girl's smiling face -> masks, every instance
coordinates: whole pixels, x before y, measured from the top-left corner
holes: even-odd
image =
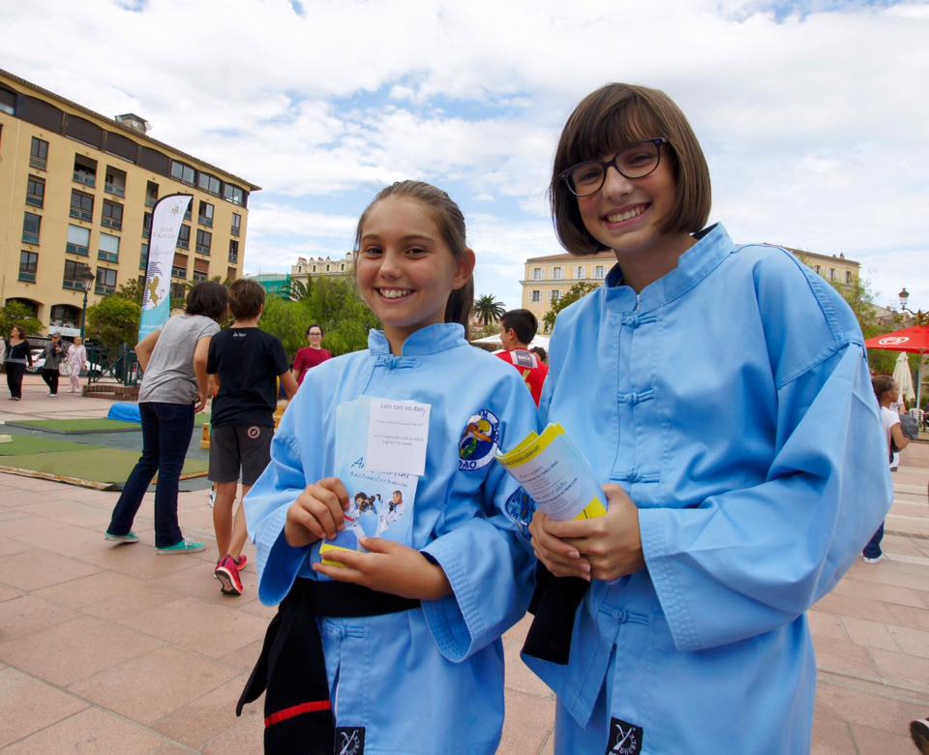
[[[444,322],[446,305],[452,291],[462,287],[470,279],[474,264],[474,253],[468,248],[461,257],[455,257],[444,240],[440,229],[427,205],[412,197],[385,197],[369,209],[360,236],[360,244],[355,267],[356,278],[362,298],[381,321],[393,354],[400,354],[403,343],[413,333],[426,326]]]

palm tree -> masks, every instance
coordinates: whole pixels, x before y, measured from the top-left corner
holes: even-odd
[[[506,311],[504,304],[496,299],[494,295],[491,294],[487,295],[481,295],[474,303],[474,313],[476,318],[482,325],[487,326],[498,321]]]

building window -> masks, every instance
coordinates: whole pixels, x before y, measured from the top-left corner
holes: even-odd
[[[173,259],[172,270],[172,276],[178,278],[183,279],[187,279],[187,272],[188,256],[176,252]]]
[[[123,205],[108,200],[104,200],[103,205],[102,218],[101,223],[103,227],[110,228],[114,230],[121,230],[123,217]]]
[[[231,232],[232,235],[237,237],[240,236],[241,228],[241,215],[237,213],[233,213],[232,217]]]
[[[68,225],[68,238],[66,248],[66,252],[82,256],[89,256],[90,233],[90,229],[72,225]]]
[[[38,259],[38,253],[21,250],[18,279],[20,282],[32,283],[36,282]]]
[[[814,266],[814,270],[816,274],[821,274],[821,266],[817,264],[815,265]]]
[[[555,289],[550,292],[550,299],[552,303],[560,301],[562,293],[559,289]]]
[[[190,241],[190,226],[188,225],[182,224],[179,230],[178,239],[176,244],[176,248],[189,249]]]
[[[30,166],[42,170],[47,170],[47,165],[48,151],[49,143],[36,137],[32,137],[30,160]]]
[[[151,234],[152,218],[152,213],[148,212],[145,212],[143,218],[143,227],[142,234],[144,238],[149,238]]]
[[[146,188],[146,194],[145,205],[149,207],[154,207],[158,199],[159,185],[148,180]]]
[[[54,305],[50,308],[50,320],[53,325],[62,325],[66,327],[73,327],[80,322],[80,318],[81,310],[76,307],[69,305],[58,304]]]
[[[542,268],[537,267],[532,269],[532,280],[543,280]]]
[[[201,172],[198,176],[198,187],[203,190],[216,195],[220,195],[221,183],[218,178],[210,174]]]
[[[22,239],[23,243],[38,245],[40,242],[41,220],[41,216],[30,212],[25,212],[24,217]]]
[[[239,241],[232,239],[229,243],[229,249],[228,262],[231,264],[238,264],[239,245]]]
[[[32,206],[40,208],[44,208],[45,180],[29,174],[27,183],[26,204]]]
[[[561,266],[557,266],[552,269],[553,280],[564,280],[564,270]]]
[[[105,177],[105,192],[121,197],[125,197],[126,177],[126,173],[113,167],[107,166]]]
[[[171,161],[171,177],[177,180],[190,185],[195,185],[195,172],[192,167],[184,163],[176,161]]]
[[[846,285],[850,285],[853,281],[853,276],[851,271],[846,271],[845,274],[845,281]]]
[[[170,288],[170,296],[172,308],[178,307],[178,308],[182,306],[186,297],[186,285],[182,282],[172,282]]]
[[[834,282],[835,278],[835,268],[830,268],[829,271],[829,280]]]
[[[117,276],[117,270],[98,267],[95,280],[95,293],[98,295],[110,295],[116,292]]]
[[[96,172],[97,162],[81,155],[76,155],[74,165],[73,180],[77,182],[92,188],[96,186]]]
[[[235,280],[237,275],[237,271],[235,268],[227,267],[226,283],[230,283]]]
[[[541,290],[531,290],[530,301],[534,303],[537,303],[541,302]]]
[[[214,209],[214,205],[204,201],[199,201],[198,222],[202,225],[209,227],[213,227]]]
[[[119,259],[119,254],[120,238],[111,234],[101,233],[100,238],[98,255],[98,259],[105,262],[114,263],[118,263]]]
[[[240,205],[244,204],[244,191],[238,187],[228,184],[224,184],[223,189],[223,198],[234,204]]]
[[[210,255],[212,236],[210,232],[198,229],[196,239],[196,252],[206,255]]]
[[[208,279],[209,267],[209,262],[205,260],[194,259],[194,269],[192,275],[193,281],[197,283],[206,281]]]
[[[92,222],[94,198],[92,195],[86,194],[73,188],[71,198],[70,217],[89,222]]]
[[[149,244],[143,242],[141,246],[140,257],[140,261],[139,268],[142,270],[147,270],[148,265],[149,251]]]
[[[601,265],[597,265],[595,268],[595,279],[603,279],[605,276],[605,266]]]
[[[576,266],[576,273],[575,277],[577,280],[581,280],[585,278],[584,267],[582,266]]]
[[[83,291],[83,283],[82,274],[87,267],[85,263],[65,259],[63,281],[63,289]]]

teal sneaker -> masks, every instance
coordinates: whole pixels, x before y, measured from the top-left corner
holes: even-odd
[[[156,551],[159,555],[167,555],[191,553],[199,552],[205,550],[205,544],[191,541],[186,538],[171,546],[157,548]]]
[[[134,532],[130,532],[124,535],[118,535],[107,531],[105,534],[105,540],[123,544],[130,544],[139,542],[139,537]]]

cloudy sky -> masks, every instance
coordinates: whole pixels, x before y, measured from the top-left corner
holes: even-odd
[[[765,241],[859,260],[878,304],[890,304],[903,284],[911,291],[910,307],[929,308],[929,3],[884,1],[650,0],[82,0],[31,0],[0,4],[4,43],[0,67],[108,116],[134,111],[153,124],[152,136],[264,187],[250,198],[246,272],[286,272],[299,255],[342,257],[351,247],[356,219],[378,189],[399,178],[419,178],[445,188],[464,210],[477,259],[476,290],[519,307],[524,259],[561,252],[551,228],[545,192],[556,139],[568,114],[586,93],[611,80],[655,86],[670,94],[686,112],[707,154],[714,185],[712,221],[723,221],[736,241]]]

